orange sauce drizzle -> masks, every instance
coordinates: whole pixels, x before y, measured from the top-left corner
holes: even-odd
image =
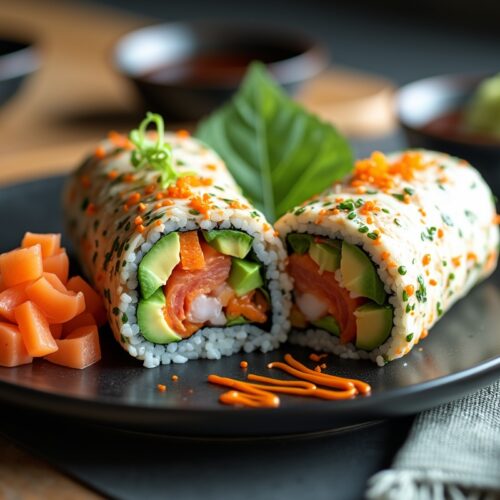
[[[253,374],[249,374],[246,382],[213,374],[209,375],[208,382],[229,388],[230,390],[222,394],[219,399],[221,403],[229,405],[265,408],[275,408],[279,406],[280,400],[276,393],[330,400],[340,400],[351,399],[358,395],[369,395],[371,391],[370,385],[359,380],[335,376],[310,369],[295,359],[290,354],[286,354],[283,362],[273,362],[268,364],[268,368],[278,369],[297,378],[299,380],[285,380]],[[328,387],[328,390],[317,386]]]

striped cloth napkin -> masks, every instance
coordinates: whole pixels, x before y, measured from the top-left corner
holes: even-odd
[[[417,417],[406,443],[396,456],[391,468],[380,472],[371,478],[368,484],[367,500],[484,500],[500,499],[500,380],[492,385],[464,398],[422,413]]]

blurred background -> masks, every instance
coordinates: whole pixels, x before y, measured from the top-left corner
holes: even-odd
[[[493,74],[500,68],[500,31],[497,24],[500,12],[500,4],[486,0],[433,2],[426,0],[414,4],[389,0],[375,2],[359,0],[254,0],[250,2],[185,0],[178,2],[116,0],[68,1],[0,0],[0,37],[33,42],[37,61],[30,64],[38,68],[23,80],[17,91],[0,109],[0,174],[3,181],[64,170],[72,167],[92,144],[110,129],[126,130],[137,123],[147,107],[135,85],[117,65],[115,51],[118,40],[132,30],[159,22],[182,21],[223,21],[219,34],[245,23],[258,27],[271,26],[275,31],[298,30],[313,38],[327,52],[324,71],[315,78],[307,78],[295,92],[296,98],[325,119],[330,120],[352,139],[357,155],[365,155],[373,148],[387,150],[405,146],[405,139],[398,128],[394,97],[399,86],[421,78],[448,73]],[[171,126],[195,126],[192,117],[178,117],[163,109],[164,114]],[[303,68],[294,69],[297,76]]]

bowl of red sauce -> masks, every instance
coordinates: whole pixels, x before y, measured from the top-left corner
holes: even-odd
[[[467,112],[481,83],[493,75],[443,75],[419,80],[404,86],[399,91],[397,97],[397,110],[400,123],[411,147],[441,151],[467,160],[481,171],[486,180],[498,190],[500,183],[500,136],[472,129],[467,122]]]
[[[238,87],[250,63],[256,60],[263,62],[279,83],[291,92],[326,68],[328,62],[327,51],[315,39],[300,31],[248,23],[218,22],[184,22],[158,24],[136,30],[122,37],[115,46],[114,55],[115,67],[133,83],[148,109],[163,114],[167,120],[196,120],[218,107],[232,95]]]

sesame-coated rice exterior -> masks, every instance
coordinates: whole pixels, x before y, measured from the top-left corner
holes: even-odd
[[[290,232],[307,233],[341,239],[362,247],[374,263],[394,309],[393,328],[390,336],[386,342],[371,352],[359,350],[352,344],[341,344],[337,338],[322,330],[292,331],[291,341],[322,351],[331,351],[343,357],[369,358],[381,365],[406,354],[421,340],[436,321],[477,283],[491,274],[497,265],[499,235],[491,191],[477,171],[465,161],[444,154],[427,151],[410,151],[386,156],[375,152],[371,158],[357,163],[353,176],[286,214],[277,222],[276,227],[283,241]]]
[[[220,158],[206,146],[185,134],[168,134],[164,138],[172,146],[173,164],[182,177],[167,187],[160,186],[157,171],[148,168],[134,169],[130,161],[130,152],[125,141],[117,148],[116,137],[102,142],[95,151],[69,179],[64,197],[66,223],[80,262],[84,270],[105,299],[110,326],[116,339],[129,354],[144,361],[145,366],[150,367],[173,362],[181,363],[198,358],[218,359],[223,355],[229,355],[242,349],[248,352],[259,349],[265,352],[275,348],[285,340],[289,328],[290,280],[284,271],[285,253],[281,242],[272,227],[260,212],[254,209],[242,195]],[[252,249],[264,266],[264,272],[271,301],[271,320],[268,332],[255,325],[240,325],[231,327],[203,328],[190,337],[167,345],[154,344],[144,339],[138,326],[136,312],[139,296],[137,273],[138,266],[145,254],[162,236],[174,231],[207,230],[218,229],[239,229],[254,237]]]

